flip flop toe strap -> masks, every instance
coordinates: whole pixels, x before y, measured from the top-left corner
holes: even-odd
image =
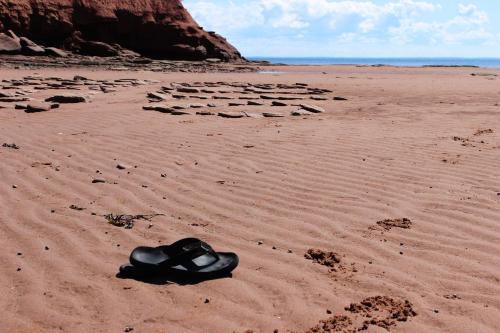
[[[189,270],[197,270],[201,268],[205,267],[211,264],[219,259],[217,253],[206,243],[202,241],[198,240],[189,243],[182,246],[173,253],[169,254],[171,255],[170,259],[161,264],[164,266],[172,267],[176,266],[181,265]],[[213,258],[210,260],[196,260],[196,259],[206,255],[209,255],[207,259]]]

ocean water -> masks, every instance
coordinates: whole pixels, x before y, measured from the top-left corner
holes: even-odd
[[[490,68],[500,68],[500,58],[343,58],[311,57],[307,58],[281,57],[249,57],[248,60],[263,61],[268,61],[275,64],[300,65],[368,65],[372,66],[377,65],[406,66],[414,67],[431,66],[472,66]]]

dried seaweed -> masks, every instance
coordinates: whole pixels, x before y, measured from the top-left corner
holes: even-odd
[[[13,149],[18,150],[20,147],[14,143],[11,144],[5,143],[1,146],[5,148],[9,148]]]
[[[134,226],[136,220],[144,220],[149,221],[155,217],[165,215],[163,214],[155,214],[145,215],[143,214],[135,215],[119,214],[115,215],[111,213],[111,214],[104,215],[104,218],[111,224],[118,227],[123,227],[126,229],[132,229]]]

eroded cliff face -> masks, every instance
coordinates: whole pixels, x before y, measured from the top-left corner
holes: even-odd
[[[197,24],[179,0],[0,0],[0,32],[11,30],[19,36],[25,36],[37,43],[48,46],[63,47],[72,51],[85,53],[86,42],[99,42],[111,45],[118,44],[123,47],[153,58],[199,60],[210,58],[217,58],[227,61],[241,60],[241,54],[222,37],[212,32],[206,32]]]

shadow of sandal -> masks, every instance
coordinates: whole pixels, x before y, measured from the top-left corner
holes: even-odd
[[[188,275],[174,272],[162,271],[155,272],[143,271],[129,264],[125,264],[120,267],[120,271],[116,275],[116,277],[122,279],[132,279],[141,282],[157,285],[167,285],[171,284],[186,285],[194,285],[206,281],[227,278],[232,278],[232,273],[225,273],[217,275],[216,274],[212,275],[193,277]]]

